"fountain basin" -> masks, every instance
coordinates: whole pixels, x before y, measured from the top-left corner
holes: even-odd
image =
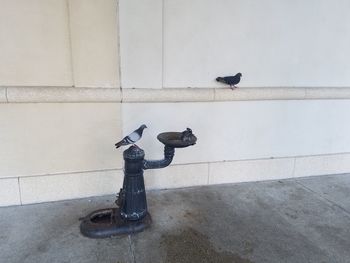
[[[165,145],[170,147],[177,148],[184,148],[195,144],[197,140],[196,136],[192,134],[185,139],[187,140],[183,140],[183,133],[181,132],[163,132],[165,133],[160,133],[157,137],[157,139]]]

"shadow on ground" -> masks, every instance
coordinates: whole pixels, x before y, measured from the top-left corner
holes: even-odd
[[[234,263],[250,263],[251,261],[247,259],[243,259],[240,255],[224,251],[217,251],[210,242],[208,237],[197,231],[191,228],[181,230],[179,234],[173,235],[166,234],[162,235],[161,240],[161,245],[165,247],[166,253],[165,262],[193,262],[211,262]]]

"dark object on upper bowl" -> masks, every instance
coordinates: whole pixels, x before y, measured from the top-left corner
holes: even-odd
[[[159,134],[157,137],[158,140],[167,146],[177,148],[182,148],[190,146],[195,144],[197,140],[196,136],[193,134],[191,129],[187,128],[185,131],[181,132],[167,132]]]

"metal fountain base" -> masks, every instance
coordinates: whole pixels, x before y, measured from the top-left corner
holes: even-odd
[[[83,235],[90,238],[105,238],[114,236],[119,235],[124,235],[136,233],[142,231],[150,226],[152,221],[151,217],[148,212],[145,217],[139,220],[132,221],[123,219],[120,215],[120,208],[108,208],[94,211],[83,218],[80,226],[80,230]]]

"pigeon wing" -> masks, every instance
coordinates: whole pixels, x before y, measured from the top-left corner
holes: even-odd
[[[125,146],[131,144],[133,144],[139,140],[140,140],[141,136],[137,130],[133,132],[132,133],[125,137],[119,142],[115,144],[116,148],[119,148],[121,146]]]
[[[131,137],[127,136],[125,137],[119,142],[115,144],[116,148],[120,148],[119,147],[128,145],[134,143],[134,141],[129,138]]]
[[[134,143],[140,139],[141,138],[140,134],[136,133],[138,132],[134,132],[130,134],[128,135],[130,136],[127,136],[129,140],[133,143]]]

